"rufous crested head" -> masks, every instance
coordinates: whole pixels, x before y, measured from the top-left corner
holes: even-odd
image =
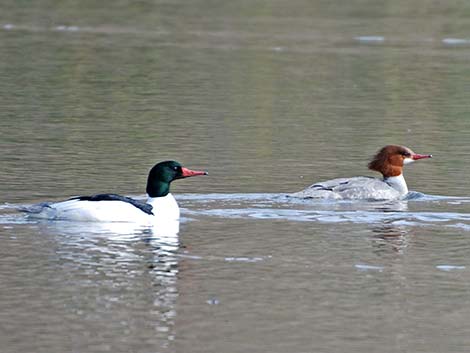
[[[407,147],[398,145],[388,145],[379,150],[368,165],[368,168],[375,171],[380,172],[383,176],[385,178],[398,176],[402,174],[403,166],[419,159],[432,158],[432,155],[424,155],[415,153]]]

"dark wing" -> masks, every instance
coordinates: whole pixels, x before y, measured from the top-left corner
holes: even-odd
[[[95,201],[119,201],[128,203],[139,209],[149,215],[154,215],[152,211],[153,207],[150,204],[127,197],[116,194],[95,194],[97,195],[85,196],[78,196],[69,199],[72,200]]]

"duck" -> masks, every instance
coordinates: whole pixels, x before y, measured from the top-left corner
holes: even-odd
[[[305,189],[287,196],[305,199],[355,200],[393,200],[405,198],[409,191],[403,173],[404,166],[419,160],[432,158],[432,154],[420,154],[413,152],[409,147],[398,145],[386,145],[379,150],[373,157],[369,163],[368,168],[373,171],[381,173],[382,178],[369,177],[365,176],[346,178],[338,178],[320,182],[313,184]]]
[[[146,191],[148,196],[146,203],[129,197],[116,194],[97,194],[86,196],[75,196],[61,202],[45,202],[22,208],[19,210],[27,213],[29,217],[42,219],[93,222],[130,222],[145,225],[151,225],[163,221],[174,221],[179,219],[180,215],[179,206],[170,191],[170,185],[172,181],[200,175],[208,175],[207,171],[199,171],[186,168],[176,161],[168,160],[156,164],[150,169],[147,180]]]

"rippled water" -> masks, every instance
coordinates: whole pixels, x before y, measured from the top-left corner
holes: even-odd
[[[29,4],[6,0],[0,4],[0,290],[0,352],[46,352],[464,352],[470,344],[469,279],[470,217],[468,65],[470,54],[470,6],[464,2],[392,1],[231,1],[54,2],[46,0]],[[82,194],[109,192],[142,197],[149,168],[157,161],[174,158],[190,168],[209,170],[209,177],[177,181],[171,187],[182,209],[182,221],[165,229],[136,228],[132,225],[34,221],[15,211],[20,206]],[[342,202],[299,200],[285,197],[317,181],[338,177],[374,174],[365,169],[369,158],[379,147],[391,143],[405,144],[419,153],[432,153],[435,158],[407,166],[405,176],[413,197],[395,202]]]
[[[187,215],[227,218],[270,220],[283,220],[295,222],[309,222],[332,223],[336,225],[344,223],[354,223],[366,225],[385,224],[390,227],[397,226],[418,226],[422,227],[431,226],[458,228],[465,230],[470,230],[469,220],[470,216],[468,212],[470,199],[425,195],[421,194],[413,200],[397,201],[366,202],[356,201],[343,201],[301,200],[291,198],[287,195],[265,194],[217,194],[213,195],[183,195],[180,199],[192,202],[185,211]],[[442,211],[443,207],[446,211]]]
[[[15,204],[3,206],[0,224],[3,229],[2,280],[2,304],[7,321],[2,342],[13,351],[39,350],[126,351],[128,346],[137,351],[238,351],[240,345],[261,352],[267,347],[279,352],[295,347],[317,347],[334,350],[343,348],[346,342],[358,351],[381,344],[406,350],[424,340],[423,348],[431,344],[447,347],[442,341],[443,335],[461,340],[455,344],[460,349],[468,343],[464,328],[468,315],[465,305],[468,289],[468,238],[470,234],[470,199],[424,195],[408,201],[380,202],[343,202],[294,200],[282,194],[180,194],[178,200],[182,207],[181,232],[160,234],[157,229],[140,229],[128,224],[105,224],[33,221],[14,211]],[[17,256],[19,252],[28,254],[27,258]]]

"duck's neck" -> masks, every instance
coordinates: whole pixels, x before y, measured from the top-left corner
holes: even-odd
[[[169,193],[165,196],[161,197],[153,197],[149,195],[148,200],[147,198],[147,203],[154,207],[152,210],[156,218],[170,220],[175,219],[179,219],[180,213],[178,205],[171,193]]]
[[[170,191],[170,183],[157,180],[153,180],[155,181],[150,181],[148,182],[146,191],[150,198],[153,198],[164,197],[168,195]]]
[[[384,177],[383,181],[389,185],[391,187],[396,190],[402,195],[404,195],[408,193],[408,188],[405,180],[403,174],[397,175],[399,176]]]

